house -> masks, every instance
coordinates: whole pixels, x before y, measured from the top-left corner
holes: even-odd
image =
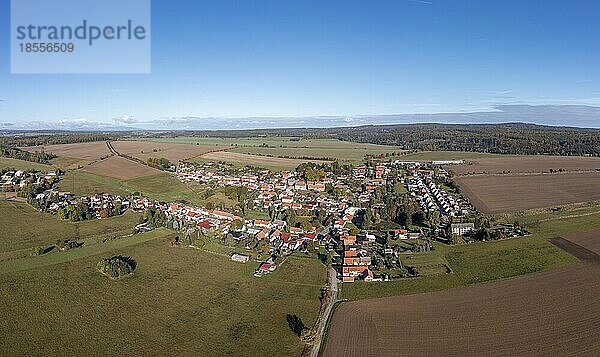
[[[474,232],[475,231],[475,227],[474,223],[454,223],[456,224],[451,224],[451,231],[453,235],[463,235]]]
[[[242,263],[245,263],[249,261],[250,257],[246,255],[242,254],[235,253],[231,255],[231,260],[234,261]]]

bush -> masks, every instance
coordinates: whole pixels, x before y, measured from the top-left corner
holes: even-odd
[[[32,257],[33,256],[37,256],[42,255],[45,253],[45,249],[42,247],[37,246],[39,247],[34,247],[31,252]]]
[[[97,263],[97,269],[103,274],[113,279],[117,279],[129,275],[133,273],[136,267],[136,262],[130,257],[119,256],[115,256],[115,257],[104,259]]]

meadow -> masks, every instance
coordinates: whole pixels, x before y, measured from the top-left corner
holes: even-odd
[[[10,158],[0,157],[0,169],[5,169],[28,170],[35,170],[44,172],[53,171],[56,169],[49,165],[21,160]]]
[[[184,200],[192,202],[200,202],[199,194],[184,184],[171,174],[163,172],[153,175],[146,176],[125,180],[118,179],[81,171],[68,171],[59,183],[59,189],[79,195],[91,195],[97,193],[108,192],[112,194],[119,194],[123,195],[138,192],[156,200],[171,201]]]
[[[272,275],[262,278],[251,277],[257,263],[239,264],[221,256],[192,249],[168,247],[168,235],[141,239],[136,244],[125,246],[106,246],[107,250],[91,255],[82,254],[69,261],[57,261],[52,265],[3,273],[0,269],[0,299],[4,302],[0,308],[3,342],[0,346],[0,354],[25,355],[202,355],[223,356],[227,355],[250,356],[258,355],[281,356],[300,355],[304,347],[297,336],[291,331],[286,319],[287,314],[298,315],[306,326],[312,326],[318,316],[320,290],[325,282],[325,267],[315,259],[290,258]],[[137,268],[132,276],[113,282],[96,272],[95,265],[100,259],[120,254],[130,256],[137,261]]]
[[[75,223],[59,220],[50,214],[39,212],[28,204],[8,201],[0,201],[0,250],[0,258],[28,255],[33,247],[40,246],[48,246],[53,244],[59,239],[82,240],[92,238],[100,239],[127,234],[131,233],[133,226],[139,222],[139,215],[129,212],[123,215],[102,220],[89,220]]]

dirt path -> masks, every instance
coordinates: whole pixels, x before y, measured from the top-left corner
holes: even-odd
[[[328,274],[329,284],[329,288],[331,292],[331,300],[326,308],[324,313],[319,322],[318,329],[319,338],[318,338],[316,343],[313,345],[310,356],[313,357],[318,357],[321,348],[321,344],[324,339],[327,325],[330,319],[333,307],[338,300],[338,290],[337,273],[334,268],[330,267]]]

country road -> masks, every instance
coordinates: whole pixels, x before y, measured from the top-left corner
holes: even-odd
[[[319,337],[316,342],[313,346],[310,356],[313,357],[318,357],[322,342],[325,336],[326,328],[332,312],[333,307],[338,300],[338,288],[337,273],[334,268],[330,267],[328,274],[329,286],[331,293],[331,298],[330,302],[326,308],[324,313],[319,322],[318,331]]]

